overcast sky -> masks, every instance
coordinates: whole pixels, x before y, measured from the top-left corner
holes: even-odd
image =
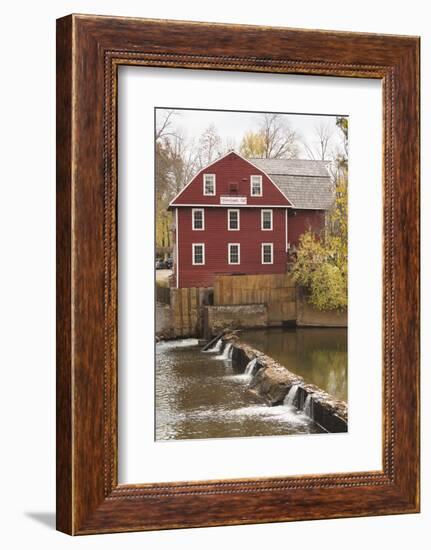
[[[174,130],[189,138],[198,140],[200,136],[209,125],[214,124],[223,143],[235,141],[235,149],[239,150],[240,143],[245,133],[259,129],[262,113],[252,112],[194,110],[190,109],[175,109],[176,114],[172,120]],[[323,124],[328,125],[333,132],[330,149],[342,146],[343,138],[341,131],[336,126],[336,115],[292,114],[282,114],[291,128],[295,130],[298,136],[299,147],[298,158],[309,158],[301,142],[306,142],[310,148],[316,141],[316,126]],[[165,117],[165,109],[156,109],[157,122]]]

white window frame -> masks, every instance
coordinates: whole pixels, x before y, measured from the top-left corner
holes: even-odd
[[[205,212],[203,208],[193,208],[192,211],[192,230],[197,231],[201,231],[205,230]],[[202,212],[202,228],[199,228],[195,227],[195,213],[197,212]]]
[[[203,195],[206,196],[215,196],[216,194],[216,175],[212,173],[204,173],[203,176]],[[206,190],[206,177],[209,176],[212,178],[214,187],[214,192],[212,193],[207,193]]]
[[[240,229],[240,209],[228,209],[227,224],[227,229],[230,231],[239,231]],[[231,228],[230,225],[230,213],[233,212],[237,212],[238,227],[236,228]]]
[[[192,265],[196,266],[200,266],[205,265],[205,243],[193,243],[192,246]],[[196,263],[195,260],[195,249],[197,246],[201,246],[202,248],[202,263]]]
[[[261,263],[264,265],[272,265],[274,262],[274,248],[273,243],[262,243],[261,246]],[[269,262],[264,261],[264,247],[266,246],[270,246],[271,248],[271,261]]]
[[[250,178],[250,196],[253,197],[262,197],[263,195],[263,180],[262,175],[251,175]],[[259,178],[260,184],[260,193],[253,193],[253,178]]]
[[[228,264],[231,265],[240,265],[241,261],[240,256],[240,243],[228,243]],[[233,246],[237,246],[238,248],[238,262],[232,262],[231,259],[231,247]]]
[[[261,212],[261,230],[264,231],[272,231],[273,229],[273,210],[271,209],[262,209]],[[270,214],[270,226],[269,228],[265,228],[264,225],[264,213],[268,213],[269,212]]]

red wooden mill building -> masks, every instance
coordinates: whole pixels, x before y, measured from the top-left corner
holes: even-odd
[[[174,283],[177,288],[213,286],[214,276],[224,274],[280,274],[286,272],[289,252],[298,244],[300,235],[310,228],[317,233],[324,227],[326,211],[333,205],[334,193],[329,174],[323,161],[275,159],[246,159],[235,152],[230,152],[201,170],[170,203],[169,208],[173,211],[175,239],[174,248]]]

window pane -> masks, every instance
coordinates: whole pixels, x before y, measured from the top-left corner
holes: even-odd
[[[259,176],[252,176],[252,195],[260,195],[262,194],[261,189],[261,177]]]
[[[204,193],[210,195],[215,194],[215,177],[214,175],[206,174],[204,177],[204,181],[205,189]]]
[[[264,245],[263,248],[263,262],[266,263],[272,263],[272,249],[271,245]]]
[[[203,262],[203,249],[202,245],[199,245],[194,247],[194,263],[197,264],[202,264]]]
[[[230,257],[229,261],[231,264],[235,264],[239,263],[239,249],[238,245],[230,245],[229,249]]]
[[[236,211],[229,211],[229,229],[238,229],[238,212]]]
[[[197,229],[202,229],[203,227],[203,211],[199,210],[195,211],[194,212],[194,228]]]
[[[271,229],[272,225],[272,212],[268,211],[263,211],[263,228],[266,229]]]

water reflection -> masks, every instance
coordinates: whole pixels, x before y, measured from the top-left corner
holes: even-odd
[[[306,382],[315,384],[332,395],[347,402],[347,329],[339,328],[297,328],[291,329],[273,328],[271,329],[245,331],[241,333],[241,339],[272,357],[293,372],[303,377]]]

